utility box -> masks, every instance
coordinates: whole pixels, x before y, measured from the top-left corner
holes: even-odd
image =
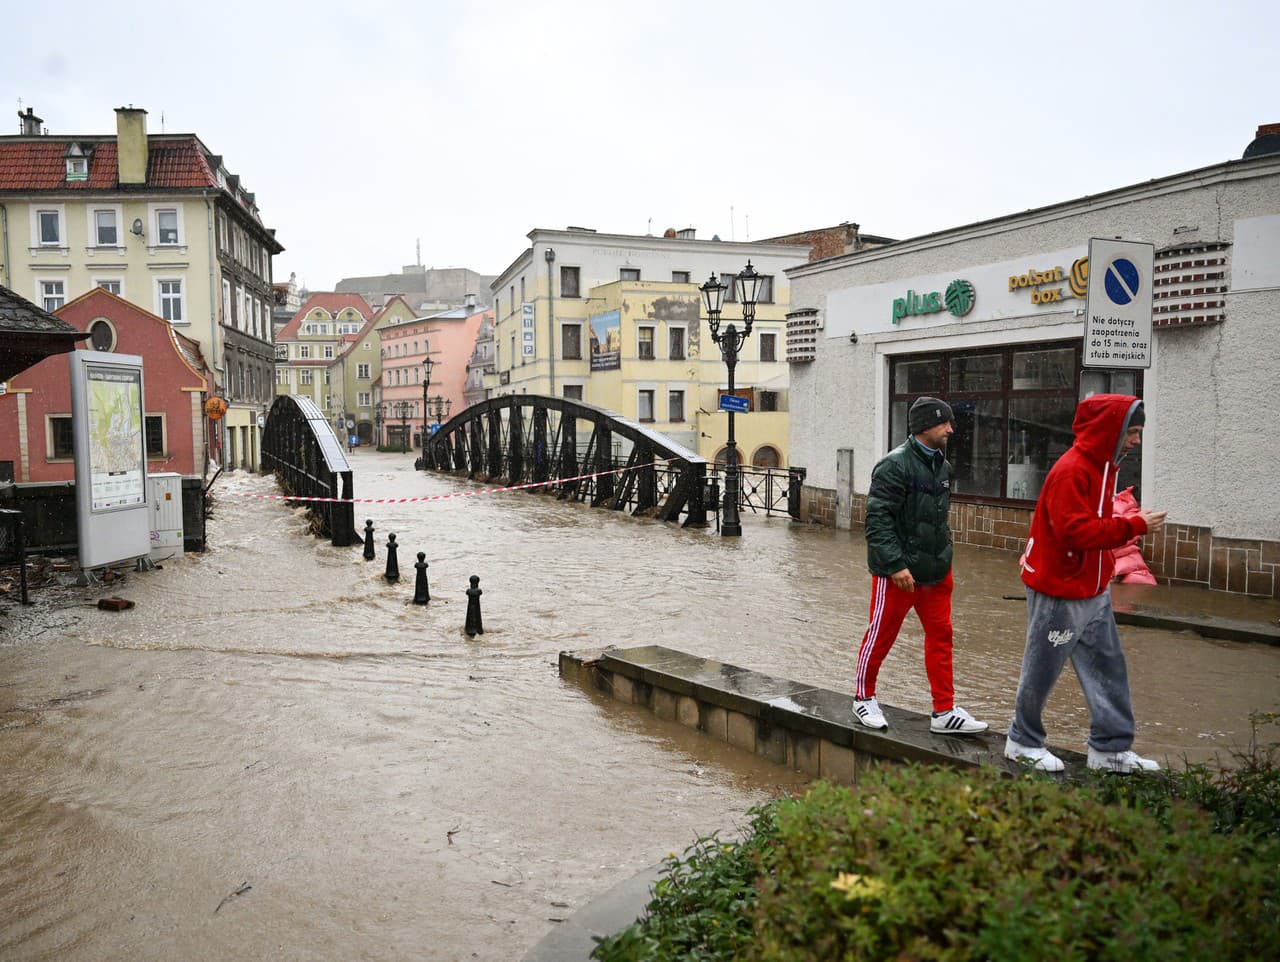
[[[152,561],[159,561],[181,554],[184,549],[183,524],[182,475],[178,473],[165,472],[147,475],[147,499],[151,507],[150,556]]]

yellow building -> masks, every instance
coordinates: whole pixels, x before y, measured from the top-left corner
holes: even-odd
[[[555,231],[536,229],[528,235],[533,243],[491,286],[495,308],[494,373],[485,377],[489,395],[528,393],[576,398],[645,424],[709,459],[722,459],[727,433],[727,416],[719,411],[719,395],[727,390],[727,369],[708,329],[698,286],[712,275],[727,285],[750,262],[764,280],[752,333],[740,351],[733,392],[749,399],[750,412],[734,418],[737,444],[743,464],[786,465],[788,452],[787,370],[784,349],[789,292],[785,269],[807,262],[808,248],[794,245],[697,240],[692,230],[667,232],[665,237],[602,234],[582,229]],[[742,324],[740,306],[731,293],[724,306],[721,325]]]

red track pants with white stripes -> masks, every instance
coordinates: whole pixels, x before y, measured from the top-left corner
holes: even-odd
[[[914,608],[924,629],[924,659],[935,712],[944,712],[954,707],[953,670],[952,656],[953,632],[951,617],[952,575],[950,570],[941,582],[931,585],[916,584],[914,592],[901,591],[889,578],[873,575],[870,605],[870,622],[859,651],[856,676],[855,697],[861,699],[874,697],[879,669],[894,643],[908,611]]]

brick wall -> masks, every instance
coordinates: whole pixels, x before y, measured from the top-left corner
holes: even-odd
[[[1259,597],[1280,598],[1280,542],[1214,537],[1210,529],[1189,525],[1167,524],[1157,536],[1143,539],[1143,554],[1154,576],[1161,584],[1186,585]],[[1029,533],[1032,509],[981,504],[952,504],[949,517],[954,542],[1021,553]],[[801,520],[834,527],[836,499],[834,490],[803,487]],[[856,527],[865,524],[866,495],[855,495],[851,519]]]

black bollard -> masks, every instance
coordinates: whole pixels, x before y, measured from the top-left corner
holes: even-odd
[[[468,601],[465,624],[465,632],[470,637],[484,633],[481,617],[480,597],[483,592],[478,586],[479,576],[473,575],[469,578],[470,588],[466,590]]]
[[[363,558],[367,561],[375,560],[375,551],[373,539],[374,527],[371,519],[367,519],[364,532],[364,543]]]
[[[415,567],[417,571],[413,604],[422,605],[428,604],[430,600],[426,570],[428,566],[424,552],[418,552]]]
[[[387,558],[385,574],[385,578],[388,583],[397,583],[400,577],[397,558],[397,552],[396,535],[393,533],[388,535],[387,552]]]

